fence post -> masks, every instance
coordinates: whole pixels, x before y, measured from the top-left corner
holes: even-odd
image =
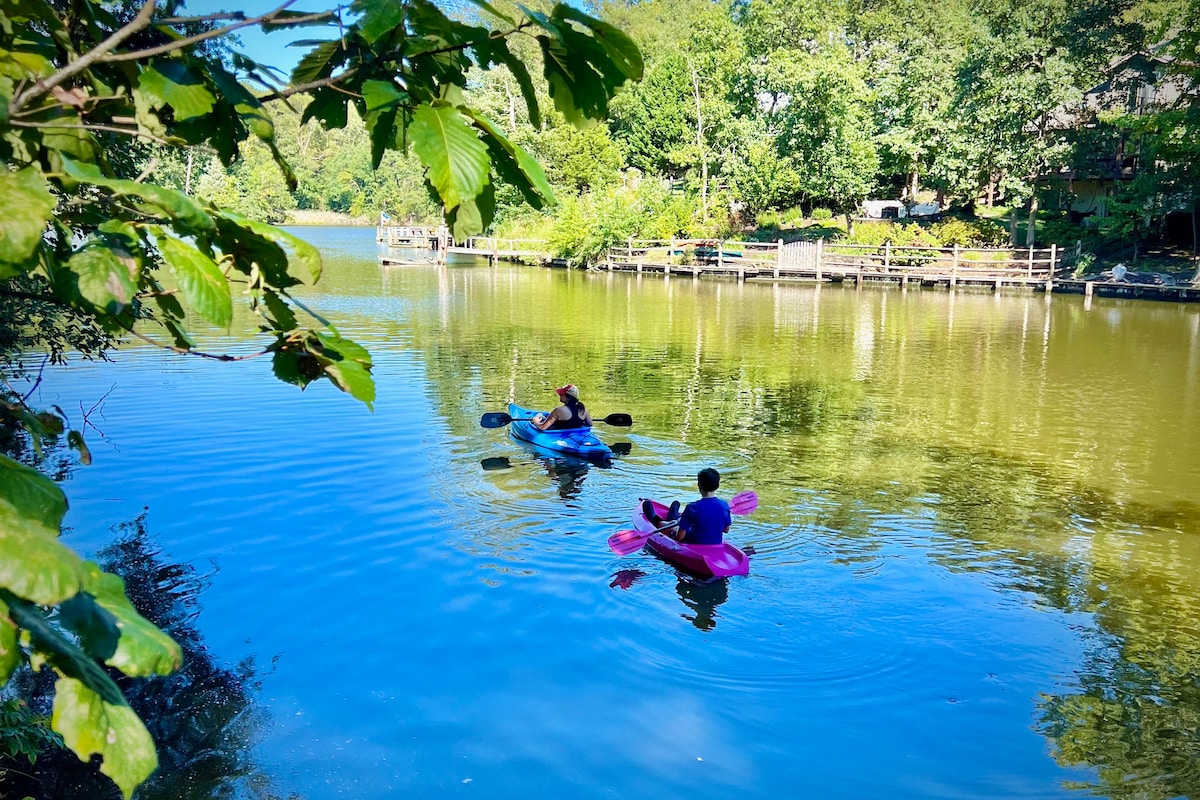
[[[1034,255],[1034,250],[1033,246],[1030,246],[1029,251],[1027,273],[1029,279],[1032,279],[1033,275]]]
[[[818,282],[822,280],[823,252],[823,239],[818,239],[816,244],[815,259],[815,278]]]
[[[1057,244],[1052,242],[1051,247],[1050,264],[1049,277],[1058,274],[1058,257]]]
[[[717,240],[717,268],[719,272],[723,270],[723,240]]]
[[[782,265],[784,254],[784,247],[782,237],[777,240],[777,257],[774,272],[774,276],[777,280],[780,275],[780,268]]]
[[[956,275],[959,264],[960,252],[960,245],[955,242],[953,249],[952,272]]]
[[[891,247],[890,240],[885,241],[884,250],[884,271],[885,273],[890,271],[890,249]]]

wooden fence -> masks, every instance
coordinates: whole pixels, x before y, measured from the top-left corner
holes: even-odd
[[[782,243],[700,240],[631,240],[609,251],[601,267],[610,271],[735,275],[740,278],[795,278],[821,280],[892,280],[907,284],[910,280],[925,283],[982,283],[1000,285],[1044,283],[1063,269],[1063,252],[1053,245],[1044,249],[965,248],[957,246],[947,248],[894,246],[889,243],[877,246],[827,243],[822,240]]]

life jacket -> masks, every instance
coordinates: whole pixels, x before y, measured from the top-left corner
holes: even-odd
[[[576,400],[575,402],[568,401],[564,403],[572,415],[570,419],[566,420],[556,420],[547,430],[557,430],[583,428],[591,427],[590,423],[586,422],[583,416],[586,409],[584,405]]]

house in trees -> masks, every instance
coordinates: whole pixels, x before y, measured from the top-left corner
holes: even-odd
[[[1110,202],[1117,193],[1118,187],[1137,178],[1147,167],[1127,130],[1120,129],[1109,120],[1116,115],[1143,116],[1163,110],[1178,101],[1184,89],[1171,69],[1172,59],[1170,55],[1140,52],[1116,59],[1108,67],[1106,80],[1086,92],[1078,108],[1061,110],[1055,114],[1057,125],[1074,146],[1072,162],[1044,177],[1042,184],[1050,195],[1047,207],[1067,210],[1073,221],[1081,221],[1089,217],[1103,218],[1110,214]]]

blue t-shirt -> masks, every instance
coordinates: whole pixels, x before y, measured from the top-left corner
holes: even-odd
[[[708,497],[689,503],[681,515],[679,528],[684,532],[683,542],[695,544],[720,544],[723,540],[723,533],[731,524],[730,508],[726,501],[717,497]]]

